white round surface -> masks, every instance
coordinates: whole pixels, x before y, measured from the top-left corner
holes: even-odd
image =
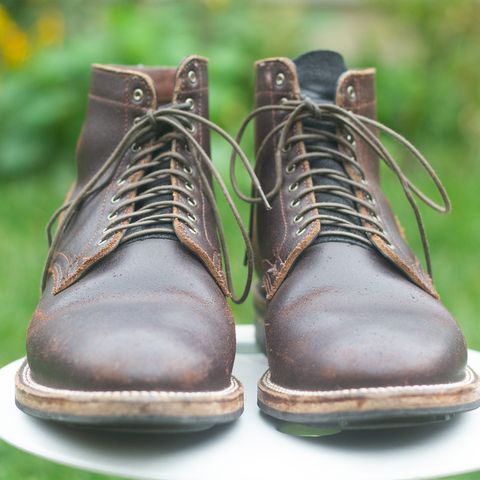
[[[18,410],[14,402],[14,375],[22,360],[18,360],[0,370],[0,438],[20,449],[56,462],[92,471],[138,479],[187,480],[243,480],[272,478],[279,480],[296,478],[375,479],[387,480],[400,479],[424,479],[480,470],[479,440],[480,436],[480,409],[460,415],[448,423],[412,428],[356,432],[344,432],[327,437],[311,438],[294,437],[277,431],[275,422],[260,414],[256,404],[256,383],[266,368],[266,359],[261,353],[254,353],[253,327],[241,326],[238,330],[239,347],[234,372],[244,385],[246,398],[245,413],[237,422],[205,432],[177,435],[104,433],[69,428],[31,418]],[[480,372],[480,352],[469,351],[469,364]]]

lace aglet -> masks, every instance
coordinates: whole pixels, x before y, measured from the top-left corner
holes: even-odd
[[[270,204],[268,200],[263,192],[264,191],[260,191],[260,195],[264,204],[266,210],[268,211],[272,210],[272,206]]]

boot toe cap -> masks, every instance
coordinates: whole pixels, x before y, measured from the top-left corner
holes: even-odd
[[[222,389],[229,385],[235,345],[234,325],[217,312],[211,312],[200,303],[185,298],[183,302],[175,302],[164,297],[165,302],[137,302],[116,300],[114,306],[107,300],[69,309],[40,322],[33,322],[28,339],[28,359],[34,380],[41,384],[57,388],[94,391],[150,390],[161,391],[205,391]]]
[[[464,379],[467,354],[465,340],[456,322],[439,300],[413,283],[403,275],[388,261],[371,249],[355,245],[331,242],[311,246],[297,263],[268,305],[266,320],[266,339],[272,381],[286,387],[304,390],[331,390],[391,386],[440,384],[455,382]]]

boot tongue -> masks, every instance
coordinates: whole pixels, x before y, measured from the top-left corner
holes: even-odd
[[[336,92],[338,79],[347,69],[342,56],[335,52],[326,50],[319,50],[306,53],[294,60],[296,67],[302,94],[317,102],[330,103],[335,103]]]
[[[302,96],[309,98],[317,103],[335,103],[338,79],[347,69],[342,56],[332,51],[321,50],[305,53],[294,60]],[[324,235],[318,237],[316,242],[335,241],[340,241],[352,243],[362,243],[357,240],[334,234],[332,230],[349,232],[349,230],[338,226],[325,223],[321,226],[321,230]],[[316,169],[320,168],[338,170],[342,175],[346,175],[343,163],[334,157],[310,160],[311,169]],[[355,204],[350,200],[331,192],[316,192],[316,203],[336,203],[355,208]],[[302,122],[304,127],[336,133],[336,127],[331,123],[308,119]],[[313,185],[333,185],[352,190],[343,182],[321,175],[312,175]],[[361,224],[356,217],[330,209],[318,208],[319,214],[332,216],[357,224]],[[338,145],[331,142],[305,142],[307,151],[313,151],[314,146],[320,146],[337,149]],[[324,236],[327,231],[332,231],[331,235]],[[361,236],[365,236],[361,232],[354,231]]]

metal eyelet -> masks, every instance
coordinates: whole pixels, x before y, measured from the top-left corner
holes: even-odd
[[[199,231],[195,228],[193,228],[189,226],[187,227],[193,234],[197,234],[198,232]]]
[[[292,192],[293,191],[297,190],[299,186],[298,182],[294,182],[296,183],[293,183],[288,186],[288,190]]]
[[[298,215],[294,217],[293,221],[294,223],[298,223],[303,220],[304,216],[303,218],[303,215],[298,216]]]
[[[303,234],[306,230],[306,227],[299,229],[296,231],[296,235],[299,236]]]
[[[378,215],[375,212],[371,212],[370,215],[370,217],[377,221],[381,220],[380,219]]]
[[[111,212],[107,217],[107,219],[111,221],[111,220],[115,219],[118,215],[118,212]]]
[[[191,98],[187,98],[185,101],[185,102],[188,106],[189,110],[194,110],[195,106],[195,103],[193,99]]]
[[[134,143],[131,148],[131,150],[135,153],[139,152],[141,150],[141,146],[138,145]]]
[[[285,104],[290,100],[286,97],[282,97],[280,101],[281,104]]]
[[[186,182],[185,184],[185,188],[190,191],[193,191],[195,188],[193,184],[189,182]]]
[[[195,84],[197,83],[197,76],[195,70],[190,70],[187,75],[190,82],[190,83]]]
[[[355,146],[356,142],[354,136],[350,135],[352,134],[347,134],[346,137],[345,137],[348,142],[353,146]]]
[[[197,217],[194,215],[190,213],[188,213],[187,216],[191,221],[195,222],[197,221]]]
[[[296,164],[292,164],[290,165],[285,168],[285,172],[288,174],[289,174],[293,173],[296,169]]]
[[[360,182],[364,185],[368,185],[368,182],[367,181],[363,176],[360,180]]]
[[[139,103],[141,102],[144,96],[144,93],[142,89],[140,88],[136,88],[133,92],[132,99],[133,97],[134,102]]]
[[[126,180],[124,179],[118,179],[116,183],[117,183],[118,186],[121,186],[125,184],[126,182]]]
[[[275,78],[275,83],[277,86],[281,86],[284,84],[285,80],[285,74],[282,72],[278,72]]]
[[[294,208],[298,206],[300,204],[300,200],[298,199],[294,200],[293,199],[290,203],[290,207]]]
[[[142,119],[142,117],[138,116],[136,117],[135,117],[133,122],[136,126]]]
[[[392,250],[395,250],[396,248],[394,244],[389,240],[387,240],[389,239],[385,240],[386,245]]]
[[[188,131],[193,134],[196,132],[196,127],[192,122],[187,128]]]
[[[112,204],[117,203],[121,200],[120,199],[119,197],[116,197],[116,195],[113,195],[110,200],[110,201]]]
[[[193,170],[191,166],[186,166],[188,167],[183,167],[183,171],[187,174],[191,175],[193,172]]]
[[[187,198],[187,203],[188,203],[192,206],[197,206],[197,202],[194,198],[190,197]]]
[[[352,101],[356,100],[356,93],[355,89],[353,85],[348,85],[347,90],[347,94],[350,100]]]
[[[101,240],[100,239],[97,243],[98,246],[100,246],[106,243],[107,240],[105,239]]]

